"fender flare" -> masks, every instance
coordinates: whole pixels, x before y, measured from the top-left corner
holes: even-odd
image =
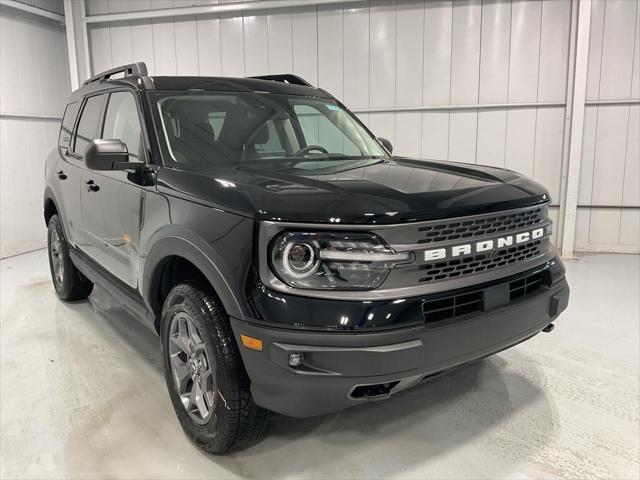
[[[179,230],[163,233],[161,237],[154,241],[148,253],[143,259],[141,283],[141,292],[149,310],[157,314],[153,307],[157,276],[157,268],[168,257],[177,256],[189,261],[199,269],[207,279],[215,291],[227,313],[231,316],[238,318],[245,318],[242,305],[228,280],[231,276],[225,274],[224,264],[215,251],[207,242],[193,234],[189,235]]]
[[[53,189],[49,186],[46,186],[44,191],[43,200],[43,217],[45,220],[45,226],[48,227],[46,223],[46,210],[47,202],[51,201],[55,207],[57,213],[61,224],[64,236],[66,241],[69,242],[69,238],[67,234],[67,218],[63,210],[62,203],[58,201],[55,194]]]
[[[61,211],[59,202],[57,200],[53,191],[50,186],[46,186],[44,190],[43,199],[43,211],[45,208],[46,210],[47,202],[51,201],[54,205],[59,215],[62,215],[62,211]]]

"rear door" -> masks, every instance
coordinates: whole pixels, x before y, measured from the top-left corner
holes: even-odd
[[[53,189],[59,203],[61,218],[67,240],[74,245],[78,244],[81,221],[80,194],[80,185],[82,177],[81,161],[73,154],[73,131],[82,100],[68,104],[65,110],[61,127],[58,144],[58,159],[56,164]]]
[[[81,192],[83,226],[89,243],[88,254],[111,273],[132,288],[137,287],[138,260],[142,197],[142,188],[138,177],[132,171],[97,171],[85,170]],[[99,129],[99,135],[95,138],[118,139],[127,145],[130,162],[145,162],[145,155],[141,132],[141,124],[137,99],[131,91],[112,91],[108,97],[103,121]]]

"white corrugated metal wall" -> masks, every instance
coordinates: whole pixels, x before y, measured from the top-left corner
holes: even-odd
[[[0,5],[0,214],[2,221],[0,240],[0,258],[40,248],[46,244],[46,231],[43,218],[44,163],[46,156],[57,144],[60,117],[70,90],[68,61],[66,51],[65,29],[60,23]],[[45,5],[54,11],[62,9],[62,1],[50,2]]]
[[[535,178],[549,189],[556,205],[560,197],[571,7],[570,1],[374,1],[370,2],[294,8],[235,14],[207,15],[89,25],[89,37],[93,72],[135,60],[144,60],[153,74],[247,75],[293,71],[334,94],[359,114],[376,134],[390,138],[399,154],[505,166]],[[597,0],[592,3],[593,12],[588,75],[588,100],[636,100],[635,104],[587,106],[576,240],[577,250],[639,251],[640,247],[640,139],[638,89],[640,59],[638,1]],[[88,0],[88,15],[192,5],[190,0]],[[515,103],[510,107],[487,108],[455,107]]]
[[[88,24],[89,47],[85,54],[82,29],[82,0],[73,2],[79,71],[86,75],[87,59],[93,72],[133,61],[146,61],[151,74],[240,76],[291,71],[332,92],[354,110],[379,135],[390,138],[399,154],[505,166],[534,177],[550,189],[555,205],[560,200],[571,16],[571,2],[563,0],[497,1],[436,1],[410,0],[358,2],[234,13],[211,14]],[[640,251],[640,73],[640,14],[637,0],[593,0],[592,8],[587,97],[575,248],[579,250]],[[86,0],[87,16],[215,3],[209,0]],[[624,102],[604,106],[603,101]]]
[[[578,209],[576,236],[576,249],[594,251],[638,251],[640,242],[640,103],[640,13],[637,1],[607,1],[600,0],[592,2],[592,7],[587,84],[587,101],[595,103],[622,100],[635,100],[634,104],[586,105],[578,205],[584,206]],[[602,208],[584,208],[591,204]]]

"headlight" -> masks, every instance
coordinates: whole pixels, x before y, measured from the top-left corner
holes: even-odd
[[[398,264],[410,261],[411,253],[397,253],[378,236],[370,233],[326,232],[297,232],[285,231],[276,236],[271,242],[269,256],[271,269],[281,281],[293,287],[311,289],[360,290],[368,290],[376,288],[382,284],[391,270]]]

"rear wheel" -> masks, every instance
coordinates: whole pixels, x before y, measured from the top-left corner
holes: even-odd
[[[65,239],[61,224],[58,215],[53,215],[50,219],[48,225],[48,253],[51,275],[55,290],[58,297],[63,300],[79,300],[84,299],[89,296],[93,288],[93,283],[86,278],[82,273],[77,270],[72,261],[69,254],[69,247]]]
[[[236,342],[231,331],[226,313],[212,293],[194,283],[182,283],[172,288],[164,303],[161,322],[162,342],[166,381],[174,409],[185,432],[193,442],[208,453],[219,454],[244,447],[260,438],[265,430],[269,413],[254,403],[249,390],[249,380],[243,366]]]

